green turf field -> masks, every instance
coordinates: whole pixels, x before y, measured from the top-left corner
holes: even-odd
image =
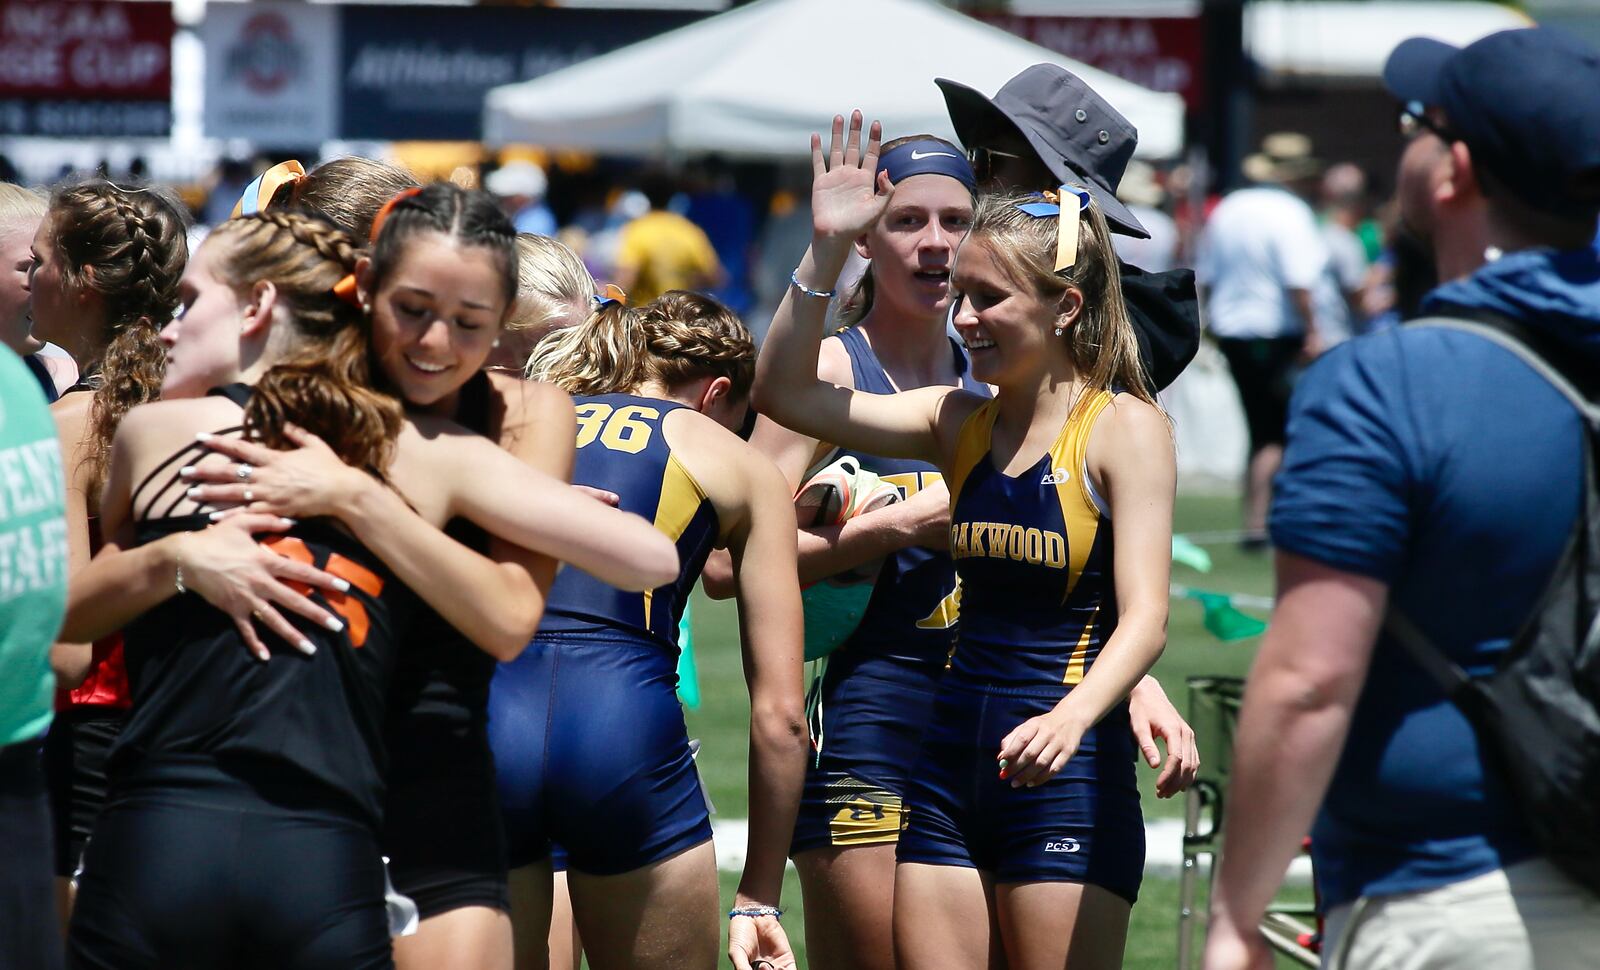
[[[734,606],[696,597],[693,616],[703,704],[688,716],[690,734],[703,740],[698,764],[721,818],[743,818],[746,813],[746,763],[748,706],[740,668]],[[1203,629],[1201,607],[1194,602],[1174,601],[1167,649],[1154,671],[1181,712],[1187,712],[1186,677],[1201,674],[1244,674],[1255,651],[1255,640],[1225,645]],[[1125,967],[1144,970],[1175,966],[1178,889],[1176,879],[1146,878],[1139,903],[1133,910]],[[1231,544],[1206,546],[1213,558],[1213,571],[1207,576],[1181,566],[1174,566],[1174,582],[1212,590],[1268,595],[1272,591],[1268,556],[1244,554]],[[1182,497],[1178,503],[1176,529],[1180,533],[1233,529],[1238,525],[1237,500],[1230,497]],[[804,916],[797,882],[791,869],[783,901],[787,911],[784,922],[804,966]],[[1140,768],[1147,817],[1182,817],[1182,798],[1158,802],[1152,793],[1155,772]],[[721,880],[724,902],[730,901],[739,877],[724,872]]]

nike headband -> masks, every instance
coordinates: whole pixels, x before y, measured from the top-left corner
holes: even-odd
[[[971,192],[976,192],[976,183],[970,163],[958,150],[945,143],[929,139],[922,139],[900,145],[882,154],[878,162],[877,172],[887,172],[891,183],[896,184],[911,176],[925,174],[943,175],[959,182]]]

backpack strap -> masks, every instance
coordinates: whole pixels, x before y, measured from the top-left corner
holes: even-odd
[[[1472,333],[1492,342],[1513,353],[1568,399],[1591,427],[1600,424],[1600,406],[1595,403],[1600,396],[1600,383],[1590,374],[1576,374],[1559,368],[1550,362],[1552,355],[1545,353],[1544,341],[1538,339],[1523,326],[1505,318],[1472,319],[1439,316],[1418,319],[1407,323],[1406,327],[1430,327]]]
[[[1463,669],[1448,658],[1441,648],[1435,644],[1399,609],[1391,603],[1384,618],[1384,629],[1445,692],[1448,697],[1454,698],[1472,680]]]
[[[1590,458],[1591,439],[1600,423],[1600,374],[1562,370],[1550,362],[1555,348],[1519,323],[1498,315],[1477,314],[1475,319],[1447,316],[1421,318],[1407,323],[1406,327],[1430,327],[1471,333],[1500,346],[1514,354],[1568,400],[1586,422],[1589,430],[1584,437],[1585,503],[1595,487],[1593,462]],[[1459,701],[1472,678],[1455,663],[1391,602],[1384,619],[1384,628],[1452,699]],[[1546,590],[1532,614],[1536,619],[1540,614],[1552,591]],[[1579,521],[1587,521],[1589,510],[1580,508]],[[1563,556],[1563,562],[1571,555],[1571,548]]]

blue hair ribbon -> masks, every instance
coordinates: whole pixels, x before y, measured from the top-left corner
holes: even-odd
[[[230,219],[253,215],[266,209],[272,198],[283,185],[295,182],[305,177],[305,169],[299,161],[291,159],[277,164],[268,169],[249,183],[230,213]]]
[[[1087,189],[1074,184],[1064,184],[1059,187],[1057,201],[1051,201],[1047,194],[1039,194],[1041,201],[1018,203],[1017,208],[1033,218],[1059,218],[1057,251],[1054,269],[1058,273],[1072,267],[1076,263],[1079,224],[1082,212],[1089,208],[1091,197]],[[1073,195],[1079,201],[1077,206],[1064,205],[1060,202]]]

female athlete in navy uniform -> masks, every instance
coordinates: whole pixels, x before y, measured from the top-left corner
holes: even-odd
[[[955,262],[956,326],[970,353],[974,377],[997,388],[994,400],[945,386],[878,396],[832,385],[814,377],[825,307],[820,288],[836,277],[851,241],[892,205],[895,188],[877,168],[877,125],[863,150],[858,112],[845,139],[844,118],[835,119],[829,163],[813,138],[815,238],[768,336],[758,369],[757,406],[788,427],[872,452],[931,461],[944,471],[952,494],[951,551],[963,587],[961,634],[910,780],[908,828],[899,842],[894,919],[896,955],[902,966],[1116,967],[1120,963],[1127,918],[1143,869],[1143,842],[1127,698],[1162,650],[1165,629],[1174,465],[1170,431],[1159,408],[1143,394],[1135,339],[1121,303],[1109,236],[1099,208],[1068,193],[1066,210],[1039,199],[984,199]]]
[[[794,966],[777,914],[786,854],[805,766],[801,684],[802,624],[791,504],[778,469],[732,432],[744,422],[755,351],[748,334],[731,312],[705,297],[674,291],[636,311],[611,302],[580,326],[548,337],[530,361],[530,373],[575,393],[579,427],[575,482],[616,493],[622,509],[643,514],[677,542],[682,566],[675,580],[640,596],[569,571],[557,578],[538,636],[519,660],[500,666],[491,696],[491,724],[513,866],[533,865],[528,879],[547,885],[551,839],[566,849],[573,907],[590,965],[596,968],[711,968],[716,963],[718,887],[709,820],[676,694],[677,628],[702,565],[712,547],[727,546],[736,565],[745,669],[751,697],[750,828],[746,868],[731,916],[730,955],[738,970],[765,959],[770,967]],[[542,965],[549,902],[535,898],[530,930],[526,965]]]
[[[800,564],[803,583],[889,556],[878,576],[859,626],[826,663],[816,691],[815,756],[810,762],[792,850],[806,900],[808,950],[818,961],[841,970],[893,970],[892,923],[896,844],[906,820],[904,797],[922,733],[932,717],[936,689],[957,636],[959,599],[955,566],[948,553],[949,495],[939,469],[928,461],[855,453],[862,466],[897,486],[908,500],[834,526],[800,531]],[[988,387],[972,378],[965,352],[946,335],[951,260],[972,222],[974,185],[971,167],[956,147],[929,135],[886,142],[877,166],[895,187],[893,202],[856,243],[856,252],[872,261],[843,318],[849,327],[822,342],[818,379],[868,393],[889,394],[924,386],[956,386],[987,397]],[[1135,728],[1152,768],[1158,764],[1153,737],[1174,738],[1171,757],[1156,786],[1162,796],[1174,795],[1192,779],[1186,727],[1152,678],[1138,686]],[[828,460],[836,448],[765,419],[758,421],[751,442],[774,458],[797,489],[808,469]],[[727,567],[714,555],[707,566],[707,589],[716,593]]]
[[[222,382],[264,374],[271,392],[252,398],[245,417],[264,444],[286,444],[289,419],[329,436],[333,448],[297,431],[304,471],[306,453],[337,466],[335,494],[349,504],[316,511],[319,540],[344,558],[327,558],[297,532],[279,542],[277,552],[315,565],[373,596],[387,571],[425,593],[434,609],[503,581],[501,566],[453,542],[433,527],[417,530],[408,518],[440,526],[456,512],[481,518],[528,548],[562,551],[620,583],[646,585],[675,572],[674,550],[647,523],[611,510],[534,471],[492,444],[442,422],[420,417],[402,423],[397,402],[366,388],[368,351],[362,316],[337,283],[355,267],[350,239],[323,222],[293,213],[269,213],[229,223],[214,232],[185,277],[186,313],[169,328],[174,383],[203,377]],[[274,941],[261,966],[388,965],[389,946],[382,914],[382,869],[377,868],[376,896],[362,852],[378,858],[376,831],[383,812],[381,767],[389,674],[395,664],[392,628],[380,648],[336,669],[348,702],[340,710],[333,692],[294,688],[297,657],[276,657],[235,690],[227,704],[184,703],[181,709],[150,708],[148,733],[156,742],[131,741],[117,755],[133,794],[120,810],[139,824],[153,824],[140,807],[141,784],[163,799],[194,784],[186,775],[145,777],[144,767],[200,755],[222,794],[208,804],[262,821],[230,857],[270,856],[297,867],[306,884],[274,887],[285,899],[253,915],[249,869],[182,858],[183,868],[133,872],[124,864],[129,843],[114,839],[86,863],[86,884],[98,887],[97,908],[82,910],[73,939],[85,963],[187,965],[250,965],[254,935],[269,934]],[[236,487],[189,489],[178,472],[182,459],[195,460],[194,425],[214,430],[240,408],[210,396],[145,408],[131,418],[118,445],[147,464],[176,451],[135,490],[128,475],[115,476],[107,495],[125,516],[138,499],[137,517],[193,530],[208,520],[197,514],[171,519],[184,506],[253,498],[254,469],[209,457],[198,463],[228,466]],[[173,569],[187,572],[232,612],[241,599],[266,626],[315,658],[329,653],[260,598],[238,592],[186,556],[179,534],[92,563],[76,593],[67,629],[97,632],[171,597]],[[278,855],[276,809],[299,809],[307,799],[323,823],[337,814],[345,833],[310,859]],[[472,626],[480,637],[528,635],[527,605],[497,596],[470,605],[487,618]],[[372,603],[342,608],[337,600],[319,615],[326,628],[347,630],[349,647],[364,652],[372,634]],[[187,684],[183,663],[146,666],[134,689],[159,700],[163,683]],[[254,640],[248,620],[229,629],[227,615],[200,609],[210,639]],[[225,920],[173,923],[198,893],[214,893]],[[393,428],[380,451],[355,447],[391,409]],[[513,487],[553,514],[504,507],[500,486]],[[350,535],[321,517],[337,509],[359,524]],[[261,772],[275,785],[259,805],[248,797]],[[344,927],[319,958],[318,941],[327,926]],[[241,455],[271,454],[263,446],[231,439]],[[370,906],[376,905],[381,956],[369,933]],[[404,498],[382,486],[374,471],[403,486]],[[315,739],[324,722],[335,724],[334,741]],[[142,496],[164,471],[169,479],[148,499]],[[308,738],[278,747],[269,738],[295,739],[299,730]],[[181,433],[190,448],[166,448]],[[639,554],[614,555],[631,542]]]
[[[799,531],[800,580],[808,584],[873,561],[884,561],[860,624],[828,659],[815,698],[814,746],[791,848],[804,895],[808,954],[817,965],[846,970],[893,970],[891,931],[895,846],[905,822],[903,798],[920,737],[932,710],[937,683],[955,643],[958,599],[954,566],[947,553],[948,498],[939,469],[929,462],[849,450],[863,468],[897,487],[906,500],[842,524]],[[965,353],[946,333],[951,260],[972,219],[974,182],[968,161],[949,143],[923,134],[887,143],[878,166],[897,188],[892,209],[863,233],[855,249],[871,262],[844,318],[849,327],[822,342],[818,378],[876,395],[925,386],[959,387],[985,397],[989,391],[971,377]],[[838,453],[829,436],[821,441],[760,418],[750,440],[785,472],[792,495],[809,472]],[[706,571],[708,592],[726,593],[731,575],[726,558],[714,556]]]

